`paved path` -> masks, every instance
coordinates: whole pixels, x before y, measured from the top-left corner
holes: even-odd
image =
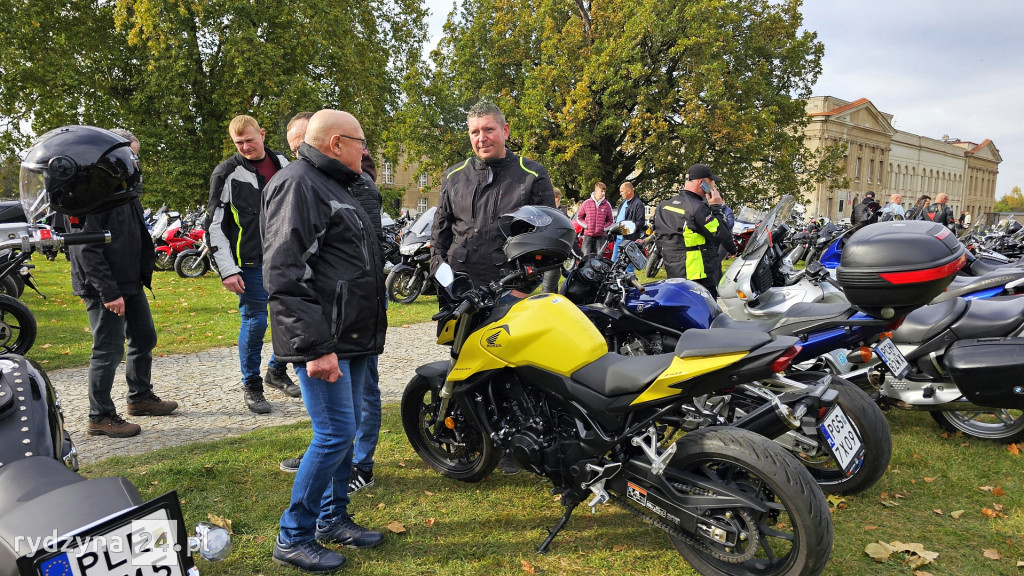
[[[177,401],[180,407],[174,415],[161,417],[127,416],[124,365],[120,367],[115,378],[112,395],[119,414],[142,426],[142,434],[132,438],[119,439],[86,435],[88,408],[87,368],[47,371],[61,401],[68,429],[78,449],[81,463],[93,462],[114,455],[135,455],[159,448],[243,434],[256,428],[294,423],[308,418],[301,399],[288,397],[276,389],[267,387],[265,394],[274,409],[269,415],[255,415],[247,409],[242,398],[240,368],[236,347],[210,349],[196,354],[154,357],[153,376],[154,391],[163,398]],[[449,348],[435,344],[436,323],[428,322],[389,328],[385,350],[379,361],[380,385],[384,402],[398,402],[405,385],[412,377],[417,366],[429,362],[447,359]],[[271,349],[268,343],[264,348],[264,363],[269,357]]]

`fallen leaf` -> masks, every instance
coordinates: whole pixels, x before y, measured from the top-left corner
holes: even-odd
[[[878,527],[879,526],[871,525],[867,525],[863,527],[865,530],[870,531],[876,530]]]
[[[1007,445],[1007,449],[1011,454],[1015,455],[1019,455],[1020,451],[1017,445],[1016,443]]]
[[[231,520],[225,518],[217,515],[213,513],[208,513],[208,518],[210,522],[216,525],[226,529],[230,534],[234,534],[231,524]]]
[[[159,481],[153,480],[155,481],[151,481],[151,485],[155,485],[153,486],[159,485]]]
[[[943,515],[943,511],[940,509],[933,509],[933,512],[938,515]]]
[[[404,533],[406,530],[405,526],[401,523],[397,521],[392,521],[386,526],[390,531],[397,534],[400,533]]]
[[[914,459],[920,459],[922,458],[920,454],[916,453],[914,453],[913,456]]]
[[[878,562],[883,562],[888,559],[890,555],[894,550],[887,544],[883,542],[874,542],[869,544],[865,548],[865,553],[875,561]]]
[[[952,512],[951,512],[950,516],[954,519],[959,519],[965,511],[963,510],[957,510]]]
[[[436,519],[434,518],[428,518],[426,521],[427,526],[430,527],[434,526],[436,522]]]
[[[203,465],[203,469],[208,471],[214,469],[214,465],[210,464],[205,464],[207,465]]]
[[[983,508],[981,511],[984,516],[991,518],[996,518],[998,514],[997,512],[989,508]]]
[[[1000,560],[1002,557],[998,551],[994,549],[984,549],[983,555],[987,558],[994,560]]]
[[[890,507],[895,507],[899,506],[899,503],[895,501],[891,500],[884,500],[880,502],[883,506]]]
[[[428,490],[424,490],[425,495],[429,496],[433,496],[434,494],[434,493]]]
[[[992,492],[995,488],[991,486],[979,486],[978,489],[985,492]]]
[[[521,560],[521,570],[530,574],[535,574],[536,570],[530,562],[526,560]]]
[[[925,571],[918,570],[913,571],[913,576],[934,576],[930,573]]]
[[[992,494],[999,497],[1004,496],[1005,496],[1005,492],[1001,487],[997,486],[992,490]]]
[[[847,504],[845,499],[839,496],[830,494],[827,497],[827,501],[830,508],[841,509],[847,508]]]
[[[385,503],[382,502],[377,505],[377,509],[380,510],[384,510],[386,507]]]
[[[254,538],[255,542],[261,544],[267,540],[267,536],[259,535]]]
[[[926,483],[931,483],[936,479],[933,477],[924,477],[923,480]]]

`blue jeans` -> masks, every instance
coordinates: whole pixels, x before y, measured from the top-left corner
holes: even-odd
[[[372,471],[374,464],[373,458],[378,441],[381,422],[381,394],[379,386],[378,355],[371,355],[367,363],[366,377],[363,382],[361,412],[360,421],[356,435],[353,456],[353,467],[366,471]]]
[[[314,540],[316,527],[328,528],[347,517],[348,487],[353,451],[353,443],[360,418],[363,387],[371,355],[338,360],[338,364],[343,376],[333,383],[309,377],[304,365],[296,367],[303,400],[312,422],[313,438],[302,459],[293,484],[290,504],[280,519],[280,542],[290,546]]]
[[[268,297],[263,284],[262,265],[242,268],[240,274],[245,287],[243,295],[239,295],[239,309],[241,320],[238,344],[243,386],[259,391],[263,391],[261,373],[261,354],[268,323]],[[268,367],[275,370],[284,370],[287,364],[277,362],[272,352]]]
[[[110,395],[116,370],[122,359],[126,360],[125,373],[128,389],[127,401],[132,404],[153,397],[151,380],[152,360],[152,351],[158,341],[146,293],[140,288],[139,293],[123,296],[125,303],[124,317],[120,317],[108,310],[98,298],[82,297],[86,307],[93,339],[93,343],[88,375],[90,408],[89,419],[96,423],[117,411]],[[127,337],[127,352],[125,357],[125,342]]]

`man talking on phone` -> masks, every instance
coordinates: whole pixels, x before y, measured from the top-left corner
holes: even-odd
[[[687,171],[687,180],[682,190],[659,205],[655,215],[655,228],[659,245],[662,251],[666,271],[669,278],[686,278],[707,288],[714,298],[718,296],[717,286],[721,276],[721,258],[717,247],[732,242],[732,231],[727,225],[723,211],[724,201],[715,184],[721,180],[706,164],[694,164]]]

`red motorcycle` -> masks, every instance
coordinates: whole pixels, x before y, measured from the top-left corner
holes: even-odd
[[[186,251],[199,248],[199,244],[206,232],[200,227],[194,225],[195,218],[191,214],[183,221],[177,211],[167,212],[168,218],[168,224],[155,242],[157,244],[155,248],[156,255],[155,268],[159,270],[172,270],[179,255]]]

